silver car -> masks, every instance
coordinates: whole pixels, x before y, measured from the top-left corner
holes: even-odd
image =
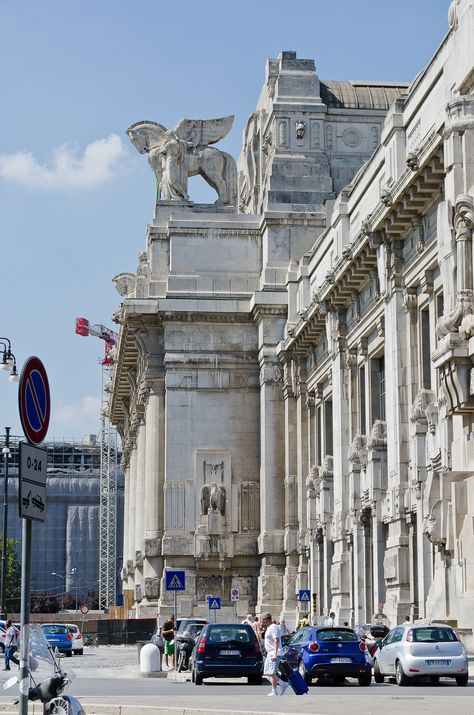
[[[384,677],[395,677],[399,686],[405,686],[413,679],[421,677],[429,677],[434,685],[438,682],[440,677],[448,677],[455,678],[457,685],[464,686],[468,684],[468,660],[464,646],[460,641],[455,631],[447,625],[434,623],[422,624],[411,624],[407,623],[392,629],[383,640],[374,655],[373,660],[374,678],[376,683],[384,682]]]

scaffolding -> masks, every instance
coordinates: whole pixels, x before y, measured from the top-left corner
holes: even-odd
[[[117,433],[108,417],[108,395],[106,388],[112,377],[113,366],[102,364],[102,392],[100,458],[100,558],[99,581],[99,598],[100,608],[104,609],[116,604],[116,586],[117,582],[116,565],[117,550],[116,546],[117,522],[117,473],[118,469],[117,458]]]
[[[76,318],[76,333],[83,336],[91,335],[104,340],[105,354],[104,359],[100,361],[102,366],[102,387],[100,433],[100,528],[99,569],[99,603],[101,609],[106,609],[116,604],[117,564],[117,480],[118,464],[117,433],[110,421],[108,414],[108,392],[111,386],[113,371],[113,361],[110,353],[116,342],[118,336],[115,332],[101,324],[93,325],[85,318]]]

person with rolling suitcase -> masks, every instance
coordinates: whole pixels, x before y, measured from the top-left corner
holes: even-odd
[[[281,659],[278,668],[278,674],[280,678],[287,686],[290,685],[296,695],[306,694],[310,690],[298,670],[293,670],[289,663],[285,659]]]
[[[262,623],[265,629],[264,641],[264,645],[266,653],[263,675],[271,682],[272,689],[268,696],[274,696],[283,695],[289,684],[281,680],[278,675],[278,670],[279,664],[282,654],[280,629],[278,625],[272,622],[272,617],[270,613],[265,613],[262,618]]]

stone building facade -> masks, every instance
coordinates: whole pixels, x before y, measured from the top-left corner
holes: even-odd
[[[124,300],[114,316],[120,326],[110,415],[123,436],[126,513],[123,580],[141,607],[165,613],[172,605],[162,581],[164,568],[186,568],[188,583],[179,605],[182,615],[205,613],[205,594],[222,596],[225,618],[231,615],[230,588],[240,588],[239,612],[268,610],[294,620],[300,587],[316,592],[315,619],[333,607],[342,621],[367,622],[381,609],[393,624],[406,616],[443,618],[468,627],[474,603],[474,444],[473,331],[474,66],[470,40],[474,33],[474,12],[471,0],[453,0],[449,10],[449,31],[432,59],[410,85],[320,81],[313,62],[288,51],[270,61],[256,110],[249,119],[238,164],[239,207],[202,206],[185,201],[158,201],[136,273],[116,277]]]

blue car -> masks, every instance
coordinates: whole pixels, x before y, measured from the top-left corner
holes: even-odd
[[[359,686],[370,686],[372,678],[372,659],[366,648],[365,641],[361,640],[352,629],[344,627],[304,627],[296,632],[292,637],[284,652],[284,657],[293,668],[297,668],[308,685],[316,678],[332,678],[337,684],[342,684],[346,677],[358,678]]]
[[[57,648],[59,652],[65,653],[67,657],[72,657],[72,646],[73,640],[69,628],[65,625],[58,623],[41,623],[41,627],[48,642],[53,649]]]

